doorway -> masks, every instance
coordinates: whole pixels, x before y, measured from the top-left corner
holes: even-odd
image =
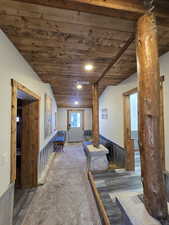
[[[130,128],[132,144],[133,149],[134,153],[134,168],[135,172],[140,174],[141,170],[140,155],[138,140],[138,93],[136,92],[129,95],[130,107]]]
[[[83,141],[84,135],[84,110],[68,110],[67,113],[67,129],[68,133],[67,138],[68,138],[68,142],[79,142]]]
[[[18,213],[23,206],[25,201],[25,197],[30,189],[36,187],[38,183],[38,173],[37,169],[38,163],[39,141],[39,104],[40,98],[35,94],[31,91],[16,81],[12,80],[12,96],[11,119],[11,183],[15,183],[14,206],[14,223]]]
[[[127,158],[126,167],[128,170],[132,170],[136,172],[140,173],[140,167],[141,169],[140,162],[140,155],[138,141],[138,96],[137,89],[135,88],[123,94],[124,98],[124,145],[126,150],[127,148]]]
[[[139,122],[138,117],[138,95],[137,88],[128,91],[123,94],[124,106],[124,146],[127,151],[126,169],[140,173],[141,166],[140,163],[139,141],[138,134],[138,126]],[[164,78],[162,75],[160,82],[160,152],[163,170],[165,170],[165,150],[164,125],[164,107],[163,100],[163,86]]]

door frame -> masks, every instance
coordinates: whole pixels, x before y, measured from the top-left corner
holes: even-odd
[[[130,171],[134,171],[135,169],[135,160],[133,148],[134,144],[133,139],[131,139],[131,119],[130,114],[131,116],[130,109],[130,95],[136,93],[137,93],[137,88],[134,88],[124,93],[123,94],[123,104],[124,122],[124,147],[127,151],[126,164],[126,169]]]
[[[131,168],[133,168],[134,167],[133,158],[132,154],[130,154],[132,150],[133,141],[131,138],[131,127],[130,108],[130,101],[129,97],[130,95],[135,93],[139,91],[138,90],[137,88],[134,88],[124,93],[123,94],[123,104],[124,122],[124,130],[123,128],[124,134],[124,147],[128,152],[129,150],[129,155],[131,155],[131,162],[127,162],[131,165],[127,165]],[[162,169],[165,170],[165,142],[164,123],[164,103],[163,88],[164,76],[161,76],[160,79],[160,153],[162,164]]]
[[[15,183],[16,177],[16,134],[17,130],[16,127],[17,107],[17,94],[18,90],[22,91],[28,95],[34,98],[35,100],[31,106],[30,109],[31,115],[29,116],[31,121],[31,119],[35,119],[36,123],[36,127],[32,126],[33,127],[29,135],[31,136],[30,139],[32,138],[32,141],[30,149],[32,146],[34,150],[35,151],[31,151],[32,156],[31,167],[33,171],[31,181],[29,182],[32,182],[31,186],[33,187],[37,186],[38,182],[38,175],[37,166],[38,162],[39,144],[39,115],[40,97],[29,89],[15,80],[11,79],[11,86],[12,90],[11,95],[12,93],[11,100],[11,158],[10,177],[10,181],[11,183]],[[26,175],[25,178],[26,180]]]
[[[69,127],[69,113],[72,112],[82,112],[82,130],[84,130],[84,121],[85,123],[84,116],[84,110],[82,109],[68,109],[67,112],[67,131]]]
[[[165,171],[166,166],[165,165],[165,134],[164,119],[164,90],[163,86],[165,79],[164,75],[163,77],[162,75],[160,78],[160,149],[162,165],[162,169]]]
[[[133,93],[137,93],[137,88],[134,88],[124,93],[123,94],[123,105],[124,121],[124,146],[127,150],[128,140],[129,139],[131,139],[131,126],[130,109],[130,95],[135,94]]]

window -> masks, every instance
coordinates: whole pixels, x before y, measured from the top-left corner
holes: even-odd
[[[71,112],[71,127],[74,128],[79,128],[80,126],[80,112]]]
[[[20,117],[17,116],[16,119],[17,124],[20,120]]]

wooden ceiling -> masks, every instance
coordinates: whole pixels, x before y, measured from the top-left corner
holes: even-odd
[[[141,0],[108,0],[106,1],[100,0],[22,0],[14,1],[10,0],[1,0],[0,15],[0,27],[6,34],[29,63],[43,81],[51,84],[55,96],[59,107],[70,107],[74,106],[74,101],[78,99],[80,107],[90,107],[92,103],[91,90],[91,84],[99,79],[103,72],[112,61],[116,58],[120,51],[126,44],[129,38],[135,33],[137,19],[144,10]],[[117,85],[136,71],[135,43],[133,42],[125,51],[117,62],[110,69],[99,83],[99,88],[101,94],[107,85]],[[158,6],[159,49],[161,55],[169,50],[169,2],[162,0]],[[82,90],[78,91],[76,85],[78,81],[89,81],[90,85],[84,85]],[[84,65],[89,62],[95,66],[93,72],[85,72]],[[128,9],[120,8],[122,10],[117,10],[118,4],[124,7],[128,7]]]

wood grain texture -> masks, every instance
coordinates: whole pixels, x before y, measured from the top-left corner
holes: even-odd
[[[130,110],[130,99],[129,95],[123,95],[123,111],[124,117],[123,115],[124,121],[124,146],[126,150],[128,145],[128,140],[131,139],[131,125]]]
[[[17,90],[23,91],[24,92],[34,98],[40,100],[40,96],[35,93],[31,90],[25,87],[25,86],[13,79],[12,78],[12,82],[13,86],[15,86]]]
[[[137,29],[137,48],[138,70],[138,74],[139,86],[138,90],[139,96],[139,145],[141,156],[141,167],[143,180],[144,194],[144,199],[145,205],[149,213],[154,217],[161,220],[166,220],[168,215],[167,202],[164,183],[162,171],[162,166],[160,154],[160,74],[159,67],[158,50],[157,33],[156,20],[154,14],[150,13],[151,14],[146,14],[139,19]]]
[[[138,188],[140,191],[142,186],[140,177],[138,175],[134,175],[129,172],[125,171],[121,172],[115,172],[115,170],[110,170],[100,173],[92,173],[95,184],[96,187],[108,216],[111,225],[121,225],[122,223],[122,214],[120,209],[119,206],[115,200],[116,194],[117,194],[122,191],[134,191],[138,192]],[[114,199],[111,199],[110,195],[114,195]]]
[[[30,134],[31,136],[30,128],[30,124],[29,113],[30,115],[29,106],[29,101],[24,101],[23,107],[22,110],[22,116],[23,118],[22,127],[24,135],[22,136],[21,147],[22,151],[21,168],[21,186],[24,188],[26,188],[28,183],[31,183],[32,171],[31,169],[30,171],[31,166],[30,159],[31,155],[30,150]]]
[[[95,147],[99,147],[99,100],[98,96],[99,98],[98,89],[98,83],[94,83],[92,86],[92,97],[93,107],[92,114],[93,112],[92,116],[93,124],[92,123],[93,127],[93,144]]]
[[[93,191],[96,201],[97,204],[100,212],[101,217],[103,217],[103,224],[106,225],[110,225],[110,223],[109,219],[107,215],[107,213],[104,206],[100,196],[96,187],[93,177],[91,172],[89,171],[88,173],[88,177]]]
[[[16,125],[17,109],[17,88],[16,84],[12,79],[11,82],[11,159],[10,176],[10,183],[15,182],[16,176]]]
[[[127,140],[127,151],[126,166],[126,170],[130,171],[134,171],[135,169],[135,157],[134,144],[134,140],[130,138],[130,139]]]
[[[88,4],[75,1],[33,0],[17,1],[1,0],[0,17],[0,27],[2,29],[39,76],[45,83],[50,83],[56,98],[59,107],[64,105],[70,107],[74,107],[74,98],[70,96],[79,96],[79,102],[80,106],[92,106],[91,94],[92,84],[97,81],[111,62],[115,61],[116,57],[131,36],[135,34],[136,22],[139,16],[138,13],[131,12]],[[99,82],[99,96],[108,85],[117,85],[136,71],[135,42],[133,42],[114,65],[106,74],[103,79]],[[169,18],[158,18],[159,42],[159,51],[161,55],[169,50]],[[83,91],[77,91],[76,86],[78,81],[89,81],[89,85],[84,85]],[[90,61],[94,66],[94,70],[91,72],[84,71],[84,65]],[[159,9],[167,8],[169,3],[160,1]],[[133,0],[126,0],[125,5],[133,3]],[[125,1],[117,1],[113,1],[119,4]],[[109,1],[105,2],[98,0],[103,3],[109,3]]]
[[[23,121],[22,124],[22,128],[24,132],[22,132],[22,138],[21,149],[22,153],[21,164],[21,187],[26,188],[36,187],[38,179],[37,174],[38,157],[39,147],[39,116],[40,118],[39,111],[40,97],[35,93],[30,90],[21,84],[14,80],[11,80],[12,88],[12,99],[11,108],[12,112],[11,117],[11,182],[15,182],[16,178],[16,128],[17,106],[17,91],[20,90],[34,98],[34,100],[23,100],[22,117]]]
[[[164,78],[163,76],[163,80],[160,81],[160,148],[162,167],[163,171],[165,171],[165,138],[164,123],[164,97],[163,90],[164,92],[163,88]]]
[[[52,0],[14,0],[19,2],[20,1],[35,4],[51,7],[65,9],[74,10],[79,12],[83,12],[100,15],[108,16],[112,17],[112,16],[125,18],[126,19],[130,19],[135,20],[137,19],[139,15],[136,13],[132,13],[124,12],[124,10],[122,15],[121,10],[113,10],[112,8],[108,8],[102,7],[102,10],[100,10],[100,7],[94,5],[84,4],[83,4],[79,2],[70,1],[56,0],[58,1]]]
[[[123,96],[127,96],[131,95],[135,93],[137,93],[138,89],[136,88],[134,88],[130,90],[124,93],[123,92]]]
[[[137,88],[134,88],[124,93],[123,94],[123,104],[124,122],[124,146],[127,151],[126,165],[126,169],[129,170],[134,171],[135,167],[134,150],[134,141],[131,137],[131,119],[130,102],[130,95],[135,93],[137,92]]]
[[[106,0],[108,1],[100,0],[72,0],[67,3],[62,1],[57,2],[52,0],[16,0],[18,1],[22,1],[30,3],[43,5],[53,7],[61,8],[65,8],[74,10],[83,11],[85,10],[85,12],[101,14],[101,13],[98,12],[98,7],[102,7],[104,10],[104,14],[109,15],[110,15],[108,10],[106,9],[113,9],[125,11],[135,13],[144,14],[145,12],[144,4],[138,0]],[[168,19],[168,13],[164,6],[162,9],[157,8],[156,15],[157,15],[163,18],[167,17]],[[90,5],[92,8],[92,9],[89,7]]]
[[[99,83],[104,77],[108,72],[118,61],[123,54],[125,52],[135,39],[135,36],[133,35],[131,35],[125,44],[119,51],[115,57],[114,57],[110,63],[105,69],[97,81]]]

